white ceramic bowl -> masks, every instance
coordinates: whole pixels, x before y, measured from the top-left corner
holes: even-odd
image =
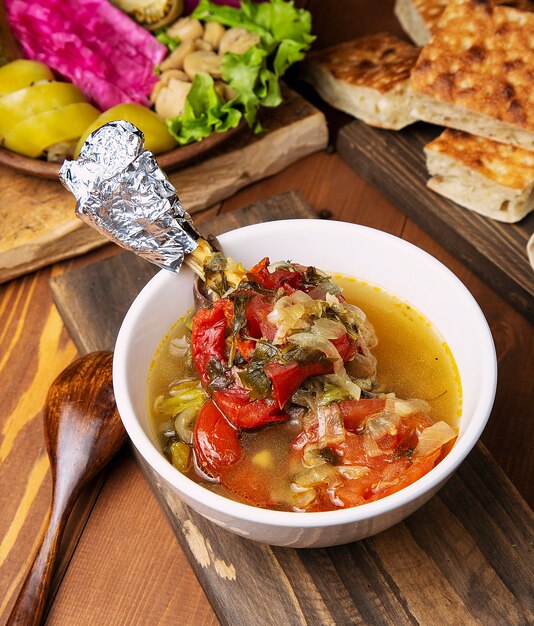
[[[258,224],[226,233],[220,240],[227,254],[249,267],[266,255],[273,261],[290,259],[305,265],[314,265],[325,270],[355,276],[387,289],[411,304],[430,320],[450,347],[459,369],[463,393],[463,412],[458,440],[444,460],[422,478],[399,492],[375,502],[352,508],[320,513],[303,513],[271,511],[235,502],[209,491],[187,478],[169,464],[157,448],[147,418],[145,403],[147,373],[155,351],[170,327],[192,304],[192,272],[185,266],[178,276],[162,270],[144,288],[132,305],[123,323],[116,344],[113,373],[115,394],[119,412],[133,444],[156,473],[171,498],[178,497],[202,515],[226,529],[258,541],[276,545],[299,547],[320,547],[345,543],[375,534],[399,522],[426,502],[448,479],[479,439],[491,411],[496,387],[496,359],[491,333],[479,306],[464,285],[439,261],[406,241],[377,230],[347,223],[313,220],[289,220]]]

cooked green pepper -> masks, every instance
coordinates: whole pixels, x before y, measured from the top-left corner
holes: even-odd
[[[111,108],[100,115],[83,133],[79,141],[75,151],[75,157],[77,157],[86,138],[96,129],[111,121],[124,120],[133,124],[141,130],[145,136],[145,148],[151,151],[155,154],[166,152],[175,147],[176,143],[169,133],[166,124],[157,114],[145,107],[134,103],[124,103]]]
[[[58,82],[54,81],[33,85],[10,93],[0,98],[0,138],[8,133],[19,123],[35,115],[66,106],[78,102],[86,102],[83,94],[76,86],[69,83]]]
[[[4,138],[4,146],[10,150],[34,158],[39,157],[47,148],[59,142],[76,140],[82,133],[99,115],[98,109],[85,102],[68,104],[64,107],[41,113],[28,118],[15,125]]]
[[[171,461],[174,467],[182,472],[186,472],[190,464],[190,459],[191,447],[179,441],[174,441],[170,446],[170,451]]]
[[[54,76],[51,70],[45,64],[35,61],[23,59],[19,59],[0,67],[0,97],[18,90],[27,87],[33,83],[42,80],[54,80]]]

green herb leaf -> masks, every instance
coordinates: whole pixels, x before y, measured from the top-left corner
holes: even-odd
[[[217,252],[211,255],[204,264],[203,269],[207,286],[221,297],[229,290],[229,285],[225,273],[227,265],[227,258],[223,253]]]
[[[203,267],[206,277],[210,277],[214,274],[218,272],[222,272],[226,269],[227,263],[227,257],[223,253],[219,252],[214,252],[206,261]]]
[[[210,378],[210,382],[208,386],[211,391],[220,391],[226,389],[231,384],[229,373],[229,369],[219,360],[213,357],[209,361],[207,367],[207,372]]]
[[[250,390],[250,400],[252,401],[265,398],[270,390],[270,382],[268,378],[265,374],[262,367],[257,364],[253,367],[250,362],[246,369],[239,373],[239,376],[243,385]]]
[[[413,455],[414,451],[415,448],[411,447],[404,450],[396,452],[393,456],[394,460],[402,457],[406,457],[410,460]]]
[[[238,334],[242,328],[244,328],[247,322],[246,314],[247,306],[253,294],[241,291],[238,291],[234,299],[234,323],[232,331],[234,336]]]
[[[305,280],[306,284],[324,288],[326,292],[336,296],[342,292],[341,288],[327,275],[320,272],[314,267],[311,266],[306,268],[305,275]]]
[[[315,349],[297,346],[285,355],[287,359],[294,359],[298,363],[302,365],[313,363],[323,362],[327,363],[328,359],[323,352]]]
[[[279,351],[275,345],[265,341],[257,343],[255,351],[253,357],[259,361],[261,361],[264,365],[274,358],[279,356]]]
[[[261,350],[256,349],[255,353],[246,368],[239,374],[242,384],[251,391],[250,398],[251,401],[265,398],[271,389],[271,384],[269,379],[264,372],[265,360],[265,352]]]
[[[334,466],[339,464],[339,457],[337,453],[329,447],[326,447],[319,450],[318,452],[321,457],[325,459],[326,462]]]

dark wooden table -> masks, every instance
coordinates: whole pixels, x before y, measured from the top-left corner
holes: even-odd
[[[125,450],[117,457],[96,500],[92,491],[84,495],[84,508],[92,503],[92,512],[82,529],[76,528],[77,518],[65,539],[61,558],[69,563],[63,578],[55,580],[55,593],[48,616],[47,624],[172,624],[197,625],[218,623],[210,605],[129,450]],[[51,494],[51,477],[43,443],[42,408],[47,389],[57,374],[76,357],[76,350],[52,301],[48,283],[51,277],[116,253],[116,248],[109,246],[83,257],[58,264],[0,286],[0,574],[0,624],[4,623],[33,554],[46,518]],[[331,210],[332,218],[367,225],[396,234],[430,252],[454,271],[473,293],[488,319],[498,352],[499,381],[494,409],[482,440],[530,506],[534,501],[533,483],[532,412],[534,397],[534,330],[531,324],[459,261],[428,236],[334,154],[319,153],[306,158],[270,179],[253,185],[223,203],[206,210],[197,220],[229,211],[277,193],[296,188],[316,211]],[[336,3],[336,22],[330,13],[331,3],[308,3],[315,7],[317,30],[326,43],[394,24],[389,12],[392,2],[374,3],[344,0]],[[339,19],[349,10],[361,20]]]

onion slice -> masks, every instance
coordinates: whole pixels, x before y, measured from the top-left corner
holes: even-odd
[[[453,429],[444,421],[440,421],[424,429],[419,437],[418,443],[414,451],[414,456],[426,456],[431,454],[453,439],[457,436],[457,432]]]

